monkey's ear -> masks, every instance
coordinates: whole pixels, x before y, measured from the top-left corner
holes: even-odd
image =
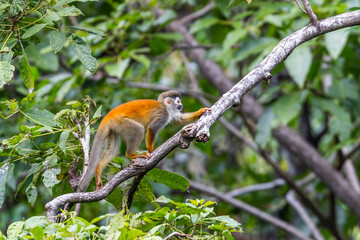
[[[171,98],[168,97],[164,99],[164,103],[168,108],[171,104]]]

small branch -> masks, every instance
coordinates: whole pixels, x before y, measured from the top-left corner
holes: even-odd
[[[279,186],[283,186],[285,183],[286,182],[282,179],[275,179],[274,181],[266,183],[262,183],[248,186],[233,190],[227,193],[226,194],[232,197],[234,197],[245,194],[257,191],[260,191],[267,190],[275,188]]]
[[[214,2],[210,2],[210,3],[205,6],[205,7],[198,11],[185,16],[178,21],[182,24],[185,24],[189,22],[193,21],[198,18],[204,15],[210,11],[215,5]]]
[[[351,158],[353,154],[357,152],[359,150],[360,146],[360,142],[357,142],[353,148],[347,153],[344,154],[344,158],[347,159]]]
[[[303,3],[307,14],[309,16],[310,22],[311,23],[316,26],[318,26],[319,22],[319,21],[315,13],[314,13],[308,0],[302,0]]]
[[[310,239],[297,229],[293,226],[288,223],[265,212],[248,204],[238,200],[232,197],[228,194],[218,191],[214,188],[206,186],[200,183],[194,182],[190,182],[190,186],[191,188],[210,195],[215,197],[222,201],[223,201],[233,206],[249,213],[264,221],[268,222],[273,225],[280,228],[296,237],[300,239],[305,239],[309,240]]]
[[[295,192],[292,190],[286,194],[286,198],[289,203],[297,212],[306,224],[312,233],[315,239],[318,240],[324,240],[324,238],[321,234],[319,230],[314,223],[311,218],[306,211],[304,206],[302,205],[300,201],[297,200],[295,196]]]
[[[73,26],[78,26],[79,24],[79,23],[76,17],[74,16],[70,16],[68,17]]]
[[[189,236],[186,234],[178,232],[174,232],[172,233],[165,238],[164,239],[164,240],[168,240],[172,238],[173,237],[177,237],[175,238],[182,237],[188,238]]]
[[[130,209],[132,204],[134,195],[140,183],[144,176],[145,176],[146,172],[141,174],[140,174],[135,177],[130,188],[125,196],[127,197],[126,202],[127,209]]]
[[[295,1],[297,5],[300,9],[300,10],[306,14],[308,13],[303,9],[298,0],[295,0]]]
[[[342,169],[346,175],[351,187],[356,193],[360,194],[360,186],[359,181],[355,168],[353,164],[354,163],[349,160],[347,160],[344,164]]]

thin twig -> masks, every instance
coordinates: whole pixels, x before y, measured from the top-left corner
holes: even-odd
[[[343,168],[343,172],[344,171],[351,186],[354,191],[360,194],[360,188],[359,179],[356,172],[353,162],[349,160],[347,160],[344,164],[342,170]]]
[[[306,14],[308,13],[303,9],[298,0],[295,0],[295,1],[297,5],[300,9],[300,10]]]
[[[185,238],[189,237],[188,235],[183,233],[178,232],[174,232],[172,233],[165,238],[164,239],[164,240],[168,240],[172,238],[173,237],[177,237],[175,238],[182,237],[187,237]]]
[[[198,11],[185,16],[178,21],[182,24],[185,24],[189,22],[193,21],[198,18],[204,15],[210,11],[215,5],[215,3],[213,2],[208,3],[205,7]]]
[[[234,197],[245,194],[257,191],[260,191],[272,189],[277,187],[282,186],[286,183],[283,179],[276,179],[270,182],[257,184],[256,184],[240,188],[233,190],[227,193],[229,196]]]
[[[140,174],[135,177],[130,188],[125,195],[127,197],[126,202],[127,209],[131,209],[130,208],[132,204],[134,195],[140,183],[144,176],[145,176],[146,172],[141,174]]]
[[[295,192],[292,190],[286,194],[286,198],[289,203],[297,212],[306,224],[312,233],[315,239],[318,240],[324,240],[324,238],[317,227],[316,226],[309,215],[306,211],[304,206],[301,203],[301,202],[296,199]]]
[[[360,148],[360,141],[358,142],[357,142],[349,152],[344,154],[344,158],[347,159],[351,158],[353,154],[357,152]]]
[[[315,25],[316,26],[318,25],[319,21],[316,15],[312,9],[310,4],[308,0],[302,0],[303,3],[308,16],[309,16],[310,22],[311,23]]]

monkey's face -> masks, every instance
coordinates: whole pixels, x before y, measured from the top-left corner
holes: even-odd
[[[177,96],[174,100],[174,104],[175,104],[177,110],[181,111],[183,107],[182,102],[181,104],[181,99],[178,97]]]
[[[176,112],[180,112],[182,110],[183,106],[181,102],[181,98],[179,97],[168,97],[166,98],[165,98],[164,102],[167,107],[170,111],[175,113]]]

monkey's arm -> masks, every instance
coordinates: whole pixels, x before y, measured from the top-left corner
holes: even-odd
[[[186,124],[194,121],[198,118],[204,113],[212,110],[209,108],[202,108],[197,111],[194,112],[181,114],[178,118],[173,119],[172,122],[173,123],[177,125]]]

